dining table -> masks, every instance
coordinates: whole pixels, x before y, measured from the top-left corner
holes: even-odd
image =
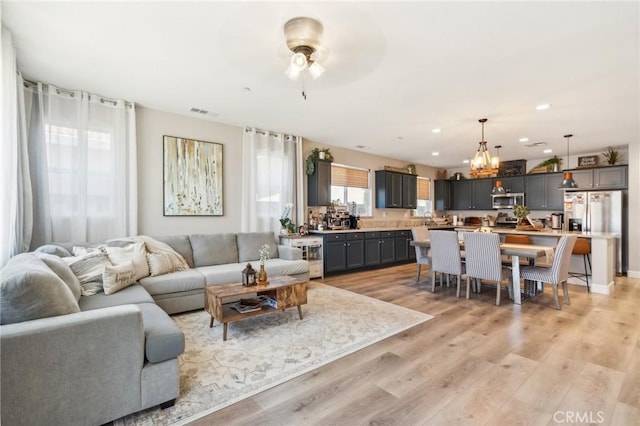
[[[546,257],[549,264],[553,255],[555,247],[549,246],[528,244],[504,243],[500,243],[501,254],[511,256],[511,264],[513,284],[513,303],[521,305],[523,300],[520,282],[520,258],[535,259],[541,257]],[[415,240],[410,242],[410,245],[419,247],[430,248],[430,240],[426,239],[424,240]],[[458,240],[462,249],[464,246],[464,240]]]

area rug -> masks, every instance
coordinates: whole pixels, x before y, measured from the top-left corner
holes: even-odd
[[[185,424],[315,369],[432,318],[432,316],[320,283],[308,282],[308,304],[303,306],[303,320],[299,320],[297,309],[292,309],[228,324],[228,341],[222,341],[222,325],[216,322],[213,328],[209,328],[209,316],[204,310],[172,316],[187,338],[185,352],[179,357],[180,377],[180,394],[174,407],[163,410],[155,407],[118,420],[116,425],[166,425]]]

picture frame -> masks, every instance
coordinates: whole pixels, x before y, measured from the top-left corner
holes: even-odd
[[[586,156],[578,157],[578,167],[594,167],[598,165],[599,160],[599,156],[597,155],[589,155],[591,156]]]
[[[163,140],[163,216],[223,216],[223,145],[218,143],[164,135]]]

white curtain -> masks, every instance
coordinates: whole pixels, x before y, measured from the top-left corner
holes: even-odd
[[[99,242],[112,238],[137,234],[137,180],[135,118],[135,105],[121,100],[112,100],[84,92],[66,90],[38,83],[28,85],[25,89],[28,118],[30,162],[32,166],[31,180],[34,184],[35,221],[32,248],[49,241],[76,241]]]
[[[0,267],[4,266],[10,257],[20,252],[28,250],[31,234],[31,217],[30,213],[31,193],[28,162],[26,147],[26,133],[24,109],[24,101],[22,89],[22,79],[18,72],[16,62],[16,53],[12,43],[12,36],[9,30],[3,27],[1,36],[2,40],[1,47],[1,74],[0,95],[2,115],[0,133],[2,140],[2,155],[0,155],[0,186],[1,190],[0,217]]]
[[[290,220],[300,226],[302,216],[301,211],[302,205],[299,198],[301,193],[301,138],[294,136],[251,128],[245,128],[243,138],[241,231],[246,232],[279,232],[280,226],[279,220],[288,204],[293,206],[288,216]]]

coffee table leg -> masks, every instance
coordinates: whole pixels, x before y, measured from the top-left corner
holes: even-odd
[[[224,322],[226,323],[223,323],[223,341],[226,341],[227,339],[227,329],[228,323]]]
[[[297,307],[299,315],[300,320],[304,319],[303,318],[301,307],[301,305],[297,305]]]
[[[211,314],[210,319],[210,323],[209,327],[212,328],[214,322],[214,318]]]

